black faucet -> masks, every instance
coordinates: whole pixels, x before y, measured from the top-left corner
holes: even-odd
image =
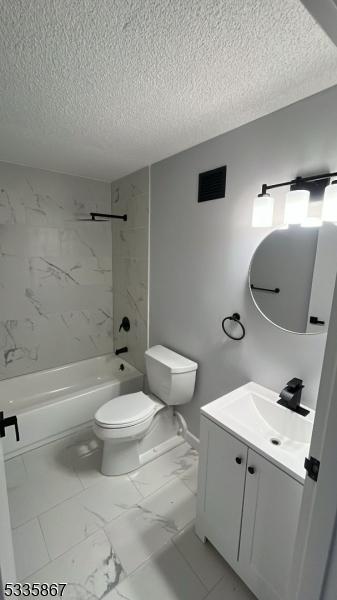
[[[285,388],[280,392],[280,398],[277,403],[303,416],[309,415],[309,411],[301,406],[300,405],[302,390],[304,388],[303,381],[298,378],[292,378],[287,384]]]
[[[117,355],[128,352],[128,347],[125,346],[125,347],[120,348],[115,350],[115,354]]]

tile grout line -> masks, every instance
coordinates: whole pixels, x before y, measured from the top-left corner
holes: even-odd
[[[33,518],[25,524],[31,523],[33,521],[37,521],[38,525],[44,544],[47,555],[49,559],[47,562],[42,565],[36,570],[31,573],[29,573],[24,577],[30,577],[36,572],[49,565],[52,561],[44,535],[41,526],[40,522],[37,516]],[[21,580],[21,583],[23,583],[23,580]]]
[[[169,539],[164,542],[161,547],[156,549],[151,555],[146,558],[134,569],[128,573],[125,569],[125,571],[127,574],[127,578],[131,576],[148,562],[152,560],[152,557],[161,552],[165,546],[171,545],[178,550],[173,540],[174,537],[178,535],[186,528],[196,520],[192,519],[180,529],[170,535]],[[123,518],[124,514],[120,514],[115,520]],[[190,570],[194,571],[184,557],[185,562],[189,565]],[[203,587],[207,590],[205,586],[201,580],[200,581]],[[110,539],[106,531],[105,532],[109,540]],[[113,542],[111,542],[111,543],[114,548]],[[138,507],[135,506],[134,509]],[[112,523],[111,521],[108,525]],[[117,556],[119,554],[116,552]],[[181,552],[178,553],[181,554]]]
[[[12,528],[12,530],[18,529],[18,528],[23,526],[36,519],[38,519],[46,514],[51,511],[72,500],[76,500],[77,497],[84,492],[94,487],[95,487],[96,483],[92,485],[77,492],[73,495],[68,497],[53,505],[49,508],[43,511],[32,517],[23,523]],[[103,528],[108,525],[114,520],[120,517],[125,512],[136,507],[136,505],[132,505],[126,509],[122,509],[122,512],[109,521],[108,521],[102,525],[102,529]],[[84,506],[80,503],[82,508],[90,513],[91,511]],[[142,500],[146,498],[141,498]],[[100,529],[100,527],[97,528]]]
[[[100,532],[104,534],[110,544],[110,541],[107,536],[104,526],[101,526],[78,542],[70,546],[64,551],[53,559],[52,557],[49,564],[53,563],[60,559],[61,558],[70,551],[74,549],[78,546],[82,544],[98,533]],[[111,545],[116,555],[119,557],[117,553],[114,548],[113,544],[111,542]]]
[[[99,481],[91,486],[85,487],[75,469],[71,467],[72,474],[79,482],[82,488],[82,489],[58,502],[46,510],[35,515],[26,521],[12,528],[14,530],[24,526],[37,519],[41,530],[46,547],[49,558],[50,554],[42,528],[40,517],[55,509],[65,503],[76,499],[80,494],[89,489],[102,482]],[[182,479],[177,475],[170,476],[169,480],[164,483],[150,494],[145,497],[141,490],[136,485],[129,475],[130,474],[126,474],[127,480],[131,483],[133,487],[141,497],[141,503],[146,500],[151,498],[164,487],[175,480],[181,482],[188,490],[193,495],[195,495]],[[100,530],[103,530],[106,535],[106,528],[115,520],[121,517],[129,511],[134,509],[137,505],[133,504],[109,521],[97,527],[95,533]],[[55,560],[64,554],[69,550],[90,537],[88,536],[83,538],[78,544],[74,544],[63,553],[54,559],[50,558],[51,561]],[[25,470],[25,471],[29,476],[24,458],[24,453],[20,458]],[[28,454],[34,451],[30,451],[25,454]],[[86,507],[82,505],[85,511]],[[106,480],[104,477],[102,481]]]
[[[12,529],[17,529],[33,521],[37,520],[39,524],[46,547],[49,558],[50,556],[50,561],[43,566],[46,566],[64,556],[69,551],[75,548],[94,535],[98,532],[102,530],[110,543],[110,539],[108,538],[106,529],[115,521],[125,516],[130,511],[137,509],[137,504],[133,504],[126,509],[123,509],[121,513],[117,515],[110,520],[100,526],[88,536],[86,536],[78,542],[70,546],[63,552],[54,558],[51,557],[40,520],[40,517],[52,510],[69,501],[75,499],[77,495],[81,494],[83,490],[74,496],[67,498],[56,505],[38,515],[33,517],[24,523]],[[148,499],[170,482],[167,482],[146,498],[142,497],[141,501]],[[176,535],[183,530],[178,530],[174,535]],[[131,571],[127,576],[131,575],[135,571]],[[143,564],[150,559],[150,557],[142,563]],[[87,507],[82,506],[85,511]],[[113,549],[115,545],[111,542]],[[114,550],[116,555],[118,555],[115,549]],[[175,479],[179,479],[176,476]],[[183,529],[187,526],[185,525]],[[139,568],[138,566],[135,570]]]
[[[53,505],[49,508],[37,514],[20,524],[12,528],[12,530],[18,529],[20,527],[25,525],[35,519],[37,519],[52,510],[58,507],[62,504],[71,500],[75,499],[82,493],[94,487],[99,484],[103,481],[107,481],[110,479],[103,476],[103,479],[89,486],[85,487],[74,469],[72,469],[76,477],[79,481],[82,487],[82,489],[67,497]],[[174,480],[179,481],[184,485],[193,496],[196,496],[195,492],[191,490],[184,480],[178,475],[171,475],[169,480],[164,483],[159,487],[146,496],[142,492],[133,481],[129,475],[130,474],[125,475],[132,484],[136,490],[141,496],[141,501],[149,499],[163,488]],[[118,515],[112,519],[105,525],[103,527],[107,525],[122,515],[124,511],[119,515]],[[126,511],[133,508],[137,505],[134,505],[129,507]]]
[[[146,500],[150,498],[158,492],[164,487],[170,483],[174,481],[179,481],[180,483],[184,483],[185,486],[192,495],[195,495],[182,480],[178,475],[171,475],[169,480],[164,483],[159,487],[146,496],[144,496],[142,492],[137,488],[137,490],[143,496],[143,500]],[[135,483],[134,485],[137,487]]]
[[[195,496],[197,495],[197,492],[196,491],[191,489],[191,488],[183,477],[179,477],[178,475],[179,480],[188,488],[191,493]]]
[[[153,562],[153,558],[163,552],[166,547],[172,547],[178,551],[173,541],[173,535],[168,541],[167,541],[159,548],[148,557],[140,564],[134,569],[128,573],[125,579],[118,584],[117,588],[124,582],[131,577],[137,574],[137,572],[141,570],[147,564]],[[194,571],[181,553],[182,552],[178,552],[179,555],[183,557],[185,563],[190,571],[195,575],[196,575]],[[199,577],[196,577],[207,594],[201,598],[205,600],[208,593],[207,589]]]
[[[174,540],[175,535],[173,538],[172,536],[172,543],[176,549],[190,569],[198,579],[206,591],[206,596],[203,598],[207,598],[206,597],[211,590],[208,590],[198,574],[193,567],[189,562],[182,551],[180,549],[176,544]],[[192,521],[181,530],[176,536],[189,526],[190,524],[194,522],[195,521]],[[218,581],[217,583],[214,585],[217,585]]]
[[[189,488],[181,476],[174,473],[169,476],[171,478],[170,479],[157,488],[155,488],[157,489],[146,496],[145,497],[141,489],[138,489],[137,484],[132,480],[131,475],[127,475],[135,486],[137,490],[142,495],[144,499],[148,498],[152,495],[158,491],[168,483],[172,481],[170,480],[176,479],[180,481],[185,484],[185,485],[191,492],[191,493],[195,495],[195,492]],[[161,458],[161,455],[151,462],[141,466],[139,469],[140,470],[148,464],[154,463],[157,460]],[[164,453],[162,456],[164,456],[175,450],[176,448],[174,448]],[[181,445],[177,447],[178,448],[182,445],[181,443]],[[189,466],[186,470],[190,468]],[[189,446],[188,442],[184,442],[187,443]],[[199,454],[198,457],[199,459]],[[136,469],[135,472],[137,471]]]
[[[35,515],[27,520],[14,527],[12,527],[12,530],[18,529],[18,528],[23,526],[35,519],[37,519],[47,513],[51,510],[52,510],[64,503],[73,499],[74,499],[86,489],[87,488],[84,488],[72,495],[65,498],[54,504],[47,509],[40,512]]]
[[[50,562],[44,565],[29,575],[29,577],[31,577],[37,573],[42,569],[54,563],[65,555],[68,551],[72,550],[95,535],[99,532],[97,531],[103,532],[109,543],[108,537],[107,539],[106,533],[103,529],[99,529],[94,532],[89,536],[79,542],[78,543],[73,545],[61,554],[55,558],[50,560]],[[116,554],[118,557],[117,553]]]
[[[90,486],[86,487],[72,495],[67,497],[39,513],[33,516],[27,520],[11,528],[13,531],[17,529],[26,525],[32,521],[38,519],[46,514],[51,511],[59,507],[63,504],[72,500],[76,500],[78,496],[84,492],[93,488],[101,483],[108,480],[104,479]],[[129,510],[136,508],[137,504],[133,504],[127,509],[122,509],[122,512],[114,517],[109,521],[105,523],[102,527],[106,527],[113,521],[121,516]],[[153,495],[168,483],[166,483],[151,494],[145,497],[143,495],[140,491],[130,479],[130,481],[134,488],[141,496],[140,501],[145,500]],[[88,510],[82,504],[81,506],[86,510]]]
[[[52,560],[49,550],[47,542],[45,538],[44,532],[39,518],[38,516],[37,519],[41,533],[42,537],[44,541],[48,557],[49,557],[49,562],[45,564],[51,564],[50,563]],[[43,565],[45,566],[47,565]]]
[[[208,593],[205,599],[203,600],[207,600],[207,598],[220,583],[222,580],[226,578],[226,574],[224,574],[211,588]],[[223,560],[225,560],[224,558]]]
[[[154,553],[144,561],[135,569],[128,574],[125,569],[119,556],[114,547],[113,543],[108,536],[106,530],[110,523],[126,514],[128,512],[136,507],[136,505],[131,505],[128,509],[124,510],[110,521],[100,527],[98,526],[96,530],[79,542],[71,546],[54,559],[50,557],[50,554],[43,531],[40,519],[39,517],[45,514],[64,503],[73,500],[84,491],[96,486],[96,484],[85,488],[82,483],[83,490],[82,490],[58,503],[49,509],[27,521],[27,523],[36,519],[38,520],[39,525],[50,561],[29,575],[31,577],[43,568],[53,563],[75,548],[99,532],[102,532],[104,536],[111,545],[122,566],[126,576],[125,579],[126,579],[133,574],[147,562],[149,562],[155,553]],[[127,480],[131,483],[133,487],[141,497],[141,502],[147,499],[150,499],[165,486],[175,481],[180,481],[180,483],[184,483],[179,476],[175,475],[171,476],[169,480],[146,497],[142,497],[144,496],[127,474]],[[173,540],[173,536],[176,535],[186,527],[186,525],[176,533],[172,535],[167,543],[173,545],[178,551],[180,555],[181,553],[174,543]],[[195,572],[184,557],[183,557],[189,569],[193,572]],[[165,543],[157,552],[161,551],[165,547]],[[193,492],[185,485],[189,492],[193,495]],[[200,581],[204,590],[205,588],[204,584]],[[73,470],[74,475],[77,476],[77,473]],[[19,527],[25,524],[21,524]]]
[[[130,482],[134,488],[137,492],[138,493],[139,493],[144,501],[145,497],[141,491],[142,490],[139,490],[135,483],[132,479],[130,475],[128,474],[127,473],[127,477]]]

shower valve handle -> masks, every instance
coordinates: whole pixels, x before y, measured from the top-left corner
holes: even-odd
[[[130,330],[130,323],[129,318],[125,316],[126,317],[123,317],[121,324],[119,328],[119,333],[122,329],[127,332]]]

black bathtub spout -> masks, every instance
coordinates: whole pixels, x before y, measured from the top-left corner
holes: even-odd
[[[123,353],[129,352],[128,351],[128,347],[126,346],[115,350],[115,353],[117,356]]]

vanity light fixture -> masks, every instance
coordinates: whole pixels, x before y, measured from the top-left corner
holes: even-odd
[[[321,227],[323,223],[322,224],[322,219],[321,219],[318,217],[306,217],[302,223],[301,222],[301,227],[307,228],[311,228],[313,227],[318,228],[316,227]]]
[[[337,180],[333,180],[325,189],[322,212],[322,220],[330,222],[337,222]]]
[[[337,180],[329,183],[331,178],[337,176],[337,172],[332,172],[303,177],[297,177],[292,180],[274,184],[263,184],[261,193],[255,198],[254,202],[252,224],[253,227],[271,227],[272,223],[274,202],[273,198],[269,195],[268,190],[283,187],[291,187],[286,196],[284,223],[285,227],[291,224],[301,224],[312,225],[311,220],[308,216],[309,200],[311,195],[320,199],[325,189],[324,198],[322,219],[326,221],[332,221],[337,223]]]
[[[252,221],[252,227],[271,227],[273,220],[274,198],[262,188],[262,193],[258,194],[254,201]]]
[[[286,196],[284,219],[284,223],[287,225],[296,224],[301,224],[306,219],[308,212],[310,194],[309,190],[305,188],[305,185],[299,177],[298,181],[292,185]]]

